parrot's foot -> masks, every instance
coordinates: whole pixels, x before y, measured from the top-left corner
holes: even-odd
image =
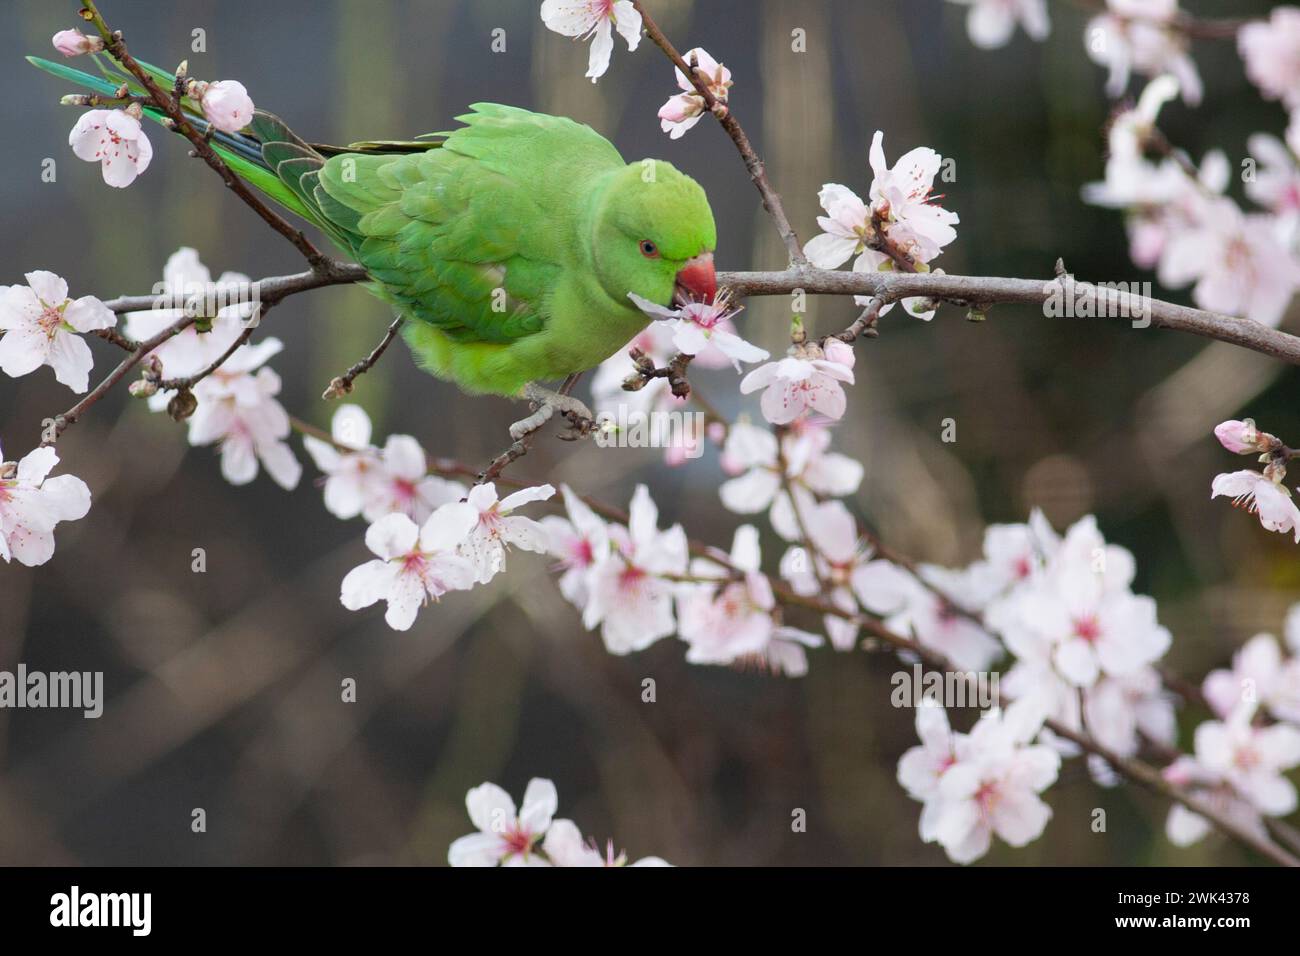
[[[521,391],[521,397],[533,403],[536,409],[531,415],[512,424],[509,429],[512,439],[517,441],[541,428],[558,412],[569,421],[571,431],[576,433],[571,438],[583,437],[591,433],[596,426],[594,415],[586,405],[576,398],[547,389],[535,383],[528,383]]]

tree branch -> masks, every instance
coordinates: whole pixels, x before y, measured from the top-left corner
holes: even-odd
[[[927,297],[968,308],[1007,303],[1042,305],[1058,296],[1092,296],[1096,311],[1131,322],[1149,320],[1150,327],[1176,330],[1235,345],[1300,366],[1300,338],[1251,320],[1199,309],[1075,280],[1071,285],[1055,280],[963,276],[929,273],[831,271],[809,268],[772,272],[718,272],[717,281],[740,295],[786,295],[797,289],[813,294],[879,296],[891,301],[910,296]]]
[[[695,70],[673,46],[639,0],[631,0],[641,16],[647,36],[655,43],[694,86],[711,112],[732,140],[740,154],[752,181],[761,195],[764,207],[773,220],[786,247],[792,264],[802,267],[807,262],[797,235],[786,214],[780,196],[771,185],[765,171],[765,165],[754,149],[745,131],[727,105],[719,102]]]
[[[203,134],[195,128],[181,107],[179,97],[161,88],[150,73],[141,66],[128,51],[121,32],[111,30],[92,0],[85,0],[81,16],[94,26],[104,41],[106,51],[142,85],[153,104],[171,120],[175,130],[189,140],[196,155],[221,176],[225,184],[266,223],[292,243],[306,259],[314,271],[328,270],[331,262],[305,235],[267,205],[232,171],[215,151]]]

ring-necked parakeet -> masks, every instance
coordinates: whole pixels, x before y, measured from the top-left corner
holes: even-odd
[[[215,133],[212,143],[231,168],[276,202],[315,225],[370,272],[367,287],[407,317],[403,333],[422,365],[471,392],[546,399],[545,390],[527,386],[594,367],[634,337],[649,321],[628,297],[629,292],[666,306],[676,298],[713,299],[716,231],[712,213],[702,187],[665,161],[625,162],[612,144],[589,127],[568,119],[495,104],[472,104],[459,129],[406,142],[365,142],[337,148],[305,143],[274,116],[259,111],[244,134]],[[114,85],[58,64],[33,60],[38,66],[96,89]]]

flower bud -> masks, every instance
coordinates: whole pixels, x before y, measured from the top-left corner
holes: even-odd
[[[201,97],[201,104],[206,118],[219,130],[229,133],[236,133],[251,121],[255,107],[244,86],[237,81],[223,80],[208,84]]]
[[[197,400],[189,389],[180,389],[169,401],[167,407],[167,413],[174,421],[181,422],[191,417],[197,408]]]
[[[1228,420],[1217,425],[1214,430],[1215,435],[1226,450],[1239,454],[1249,454],[1265,450],[1260,441],[1260,436],[1253,420],[1248,418],[1244,420]]]
[[[69,57],[91,53],[98,52],[104,49],[103,40],[97,36],[88,36],[76,30],[68,29],[56,33],[52,38],[53,47],[65,57]]]
[[[823,349],[826,360],[831,361],[849,368],[854,367],[856,356],[852,346],[837,338],[830,338],[825,344]]]

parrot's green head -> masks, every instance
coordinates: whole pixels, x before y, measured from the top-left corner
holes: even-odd
[[[596,188],[592,210],[593,266],[601,285],[613,299],[631,305],[627,293],[634,293],[650,301],[668,306],[675,301],[711,301],[717,289],[712,254],[716,244],[716,225],[706,196],[700,185],[665,161],[643,160],[611,173]]]

